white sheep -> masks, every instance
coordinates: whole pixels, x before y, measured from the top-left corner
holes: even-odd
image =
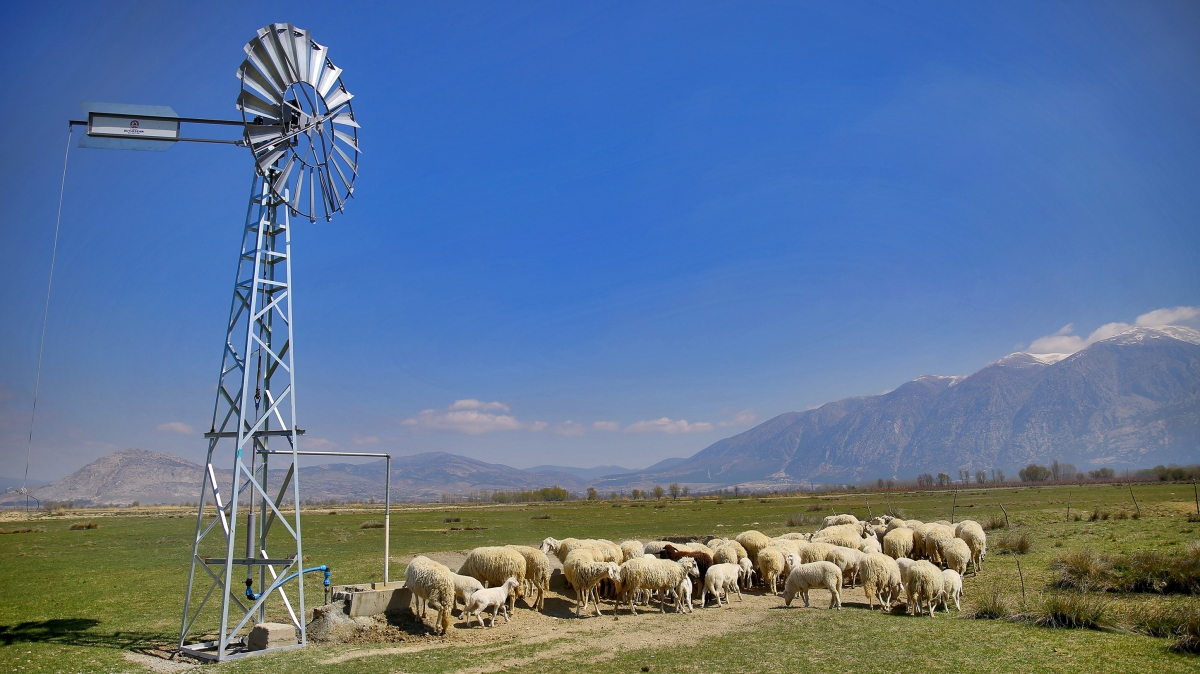
[[[752,587],[754,570],[753,565],[750,559],[747,557],[739,560],[738,564],[742,571],[741,579],[743,587],[748,590]]]
[[[820,531],[834,526],[851,524],[858,525],[860,521],[853,514],[830,515],[823,519]]]
[[[721,600],[721,595],[731,588],[737,593],[739,601],[743,601],[738,583],[742,568],[736,564],[726,563],[711,565],[705,575],[703,587],[700,596],[700,603],[702,607],[706,607],[706,597],[709,592],[716,596],[718,607],[722,607]]]
[[[923,605],[928,607],[928,614],[932,617],[935,605],[943,591],[944,579],[940,569],[929,561],[919,560],[908,566],[904,576],[904,583],[907,589],[908,609],[914,615],[921,615]]]
[[[482,612],[488,608],[492,609],[490,626],[494,627],[497,614],[502,609],[504,613],[506,623],[510,621],[508,606],[510,596],[520,586],[520,581],[514,577],[510,577],[497,587],[478,590],[471,595],[466,611],[468,615],[467,622],[469,628],[472,616],[478,619],[481,627],[485,626],[481,616]]]
[[[819,531],[810,539],[815,543],[820,542],[857,549],[863,538],[861,525],[856,524],[840,524]]]
[[[744,549],[759,575],[759,576],[765,583],[765,577],[757,566],[758,555],[761,550],[771,545],[771,539],[761,532],[754,530],[748,530],[737,535],[735,539]]]
[[[471,576],[482,582],[486,586],[497,586],[505,582],[508,577],[515,577],[518,581],[518,590],[508,595],[511,610],[515,610],[515,602],[520,593],[519,587],[526,577],[526,565],[525,558],[519,551],[503,546],[487,546],[476,548],[470,552],[458,571],[459,574]]]
[[[693,585],[690,576],[685,574],[679,584],[674,591],[676,596],[676,612],[690,613],[694,611],[692,604]]]
[[[862,539],[858,549],[865,554],[878,553],[882,553],[882,547],[880,539],[875,536],[869,536],[869,537]]]
[[[924,537],[925,549],[925,556],[936,564],[943,564],[946,549],[955,538],[953,530],[948,526],[933,524],[927,526]]]
[[[641,557],[646,553],[643,544],[637,540],[628,540],[621,543],[620,547],[623,553],[623,558],[620,563]]]
[[[410,590],[419,608],[422,601],[438,610],[438,621],[434,633],[445,634],[451,623],[451,611],[455,604],[455,589],[452,574],[447,567],[425,556],[417,556],[408,564],[405,574],[405,587]],[[420,608],[422,617],[425,613],[424,608]]]
[[[822,542],[814,542],[806,545],[801,551],[799,556],[801,563],[812,563],[818,561],[824,561],[827,556],[834,546],[833,544]]]
[[[849,582],[850,587],[854,589],[857,580],[859,563],[863,557],[863,553],[856,549],[834,546],[827,554],[825,560],[835,564],[843,574],[845,580]]]
[[[471,595],[478,590],[485,589],[481,582],[470,576],[451,573],[455,589],[455,603],[462,602],[463,606],[463,610],[459,617],[460,620],[466,618],[466,605]]]
[[[947,569],[952,569],[960,575],[965,574],[968,565],[971,561],[972,557],[972,553],[968,544],[962,538],[953,538],[945,548],[944,555],[944,562]]]
[[[842,573],[835,564],[829,562],[821,561],[807,564],[799,564],[794,567],[785,582],[784,591],[784,597],[785,605],[790,607],[791,601],[798,595],[802,595],[806,607],[810,607],[809,594],[809,589],[824,588],[829,589],[831,596],[830,609],[841,609],[840,592]]]
[[[956,571],[952,569],[946,569],[942,571],[943,581],[943,591],[941,597],[943,608],[948,613],[948,601],[952,599],[956,606],[956,610],[961,611],[962,581],[962,576]]]
[[[726,545],[720,545],[714,548],[713,559],[714,564],[730,563],[737,564],[739,560],[736,550],[732,546]]]
[[[656,556],[658,556],[666,545],[671,544],[667,541],[658,540],[656,541],[650,541],[644,544],[643,547],[644,553]]]
[[[903,557],[907,557],[911,558],[914,547],[914,534],[913,530],[902,527],[891,530],[884,537],[882,548],[883,553],[895,559]]]
[[[590,597],[595,597],[595,605],[596,615],[602,615],[599,598],[596,589],[602,580],[609,580],[615,582],[620,579],[620,566],[614,562],[600,561],[588,561],[586,551],[574,551],[568,558],[568,563],[564,567],[564,574],[575,589],[577,596],[581,599],[577,602],[576,615],[580,616],[581,610],[585,610]]]
[[[687,575],[699,579],[699,572],[694,559],[686,557],[676,561],[645,557],[626,562],[620,566],[620,584],[624,591],[624,599],[630,602],[631,615],[637,615],[634,599],[641,590],[657,591],[661,592],[660,611],[665,613],[666,593],[673,591],[680,593],[682,582]],[[677,595],[676,609],[680,600]],[[619,608],[620,598],[616,606]]]
[[[896,560],[881,553],[870,553],[864,555],[859,564],[859,571],[860,579],[869,602],[869,608],[873,609],[876,598],[880,600],[881,608],[885,611],[890,611],[892,601],[898,598],[902,588],[901,572]]]
[[[967,520],[961,523],[956,529],[956,537],[965,541],[971,550],[972,556],[971,558],[974,572],[976,576],[987,552],[986,535],[982,527],[974,521]]]
[[[536,593],[536,598],[529,605],[536,610],[543,610],[545,594],[549,591],[549,585],[552,569],[547,555],[536,547],[518,545],[510,545],[506,546],[516,551],[524,557],[526,564],[525,582],[529,585],[530,591],[526,598],[527,603]]]

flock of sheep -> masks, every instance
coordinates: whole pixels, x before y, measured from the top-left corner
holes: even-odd
[[[683,543],[626,541],[618,544],[602,539],[546,538],[539,548],[518,545],[479,547],[471,551],[457,572],[423,555],[409,563],[404,580],[424,618],[426,605],[438,609],[437,633],[445,633],[451,625],[451,612],[460,601],[469,627],[473,618],[483,626],[485,612],[491,610],[490,625],[502,612],[507,622],[519,595],[535,610],[542,610],[551,575],[550,554],[561,562],[565,579],[576,593],[576,616],[593,606],[599,616],[601,596],[612,599],[615,611],[625,602],[634,616],[638,604],[649,604],[656,596],[663,613],[669,601],[676,612],[692,611],[694,590],[698,588],[701,608],[711,594],[719,607],[730,591],[738,595],[758,582],[777,596],[780,582],[787,607],[799,595],[809,607],[809,589],[827,589],[831,595],[830,609],[841,609],[841,587],[861,585],[873,610],[877,601],[885,612],[905,594],[907,613],[932,615],[939,602],[946,611],[951,603],[961,610],[962,580],[969,567],[977,574],[987,552],[985,531],[977,522],[966,520],[953,525],[945,521],[926,523],[883,516],[862,522],[852,515],[827,516],[816,533],[789,533],[774,539],[752,529],[732,539],[712,538],[703,543]]]

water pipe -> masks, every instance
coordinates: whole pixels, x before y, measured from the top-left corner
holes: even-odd
[[[327,565],[322,565],[295,572],[272,584],[277,587],[281,586],[288,581],[304,573],[308,573],[318,571],[324,571],[323,585],[328,590],[331,584],[331,571]],[[251,600],[258,600],[263,594],[257,594],[252,591],[252,579],[246,579],[246,597]]]

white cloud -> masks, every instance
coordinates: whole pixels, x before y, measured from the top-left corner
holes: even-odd
[[[376,445],[380,443],[380,439],[375,435],[365,437],[355,434],[352,439],[353,444],[358,445]]]
[[[599,431],[617,431],[620,427],[619,423],[615,421],[597,421],[592,424],[592,429]]]
[[[659,419],[639,421],[625,428],[625,432],[644,433],[663,433],[668,434],[691,433],[699,433],[712,431],[714,427],[712,423],[704,422],[690,423],[683,419],[674,421],[665,416]]]
[[[525,423],[508,414],[498,414],[493,412],[508,412],[510,407],[498,402],[484,402],[472,399],[459,400],[444,410],[427,409],[410,418],[400,421],[402,425],[428,430],[463,433],[473,435],[499,431],[526,430],[536,432],[542,431],[549,425],[545,422],[539,421]]]
[[[1096,342],[1115,336],[1135,327],[1157,327],[1185,323],[1200,317],[1200,307],[1181,306],[1172,308],[1162,308],[1138,316],[1133,324],[1118,322],[1109,323],[1101,326],[1085,337],[1073,334],[1074,324],[1068,324],[1055,333],[1035,339],[1026,351],[1033,354],[1072,354]]]
[[[568,420],[560,424],[554,426],[553,431],[555,434],[570,437],[583,435],[585,432],[583,425],[571,420]]]
[[[156,430],[160,432],[184,435],[192,435],[196,433],[196,429],[183,422],[174,421],[157,425]]]
[[[758,415],[751,409],[745,409],[736,413],[733,419],[722,421],[716,425],[720,427],[741,426],[754,425],[759,419]],[[728,414],[730,410],[722,410]]]
[[[300,444],[300,450],[329,451],[337,447],[336,443],[324,438],[308,438],[302,437]]]
[[[510,412],[510,408],[502,403],[498,402],[485,402],[473,399],[456,400],[448,409],[451,410],[469,410]]]

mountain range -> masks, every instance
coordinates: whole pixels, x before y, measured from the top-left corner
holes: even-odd
[[[884,394],[843,399],[807,411],[784,413],[742,433],[717,442],[690,457],[667,459],[638,472],[612,465],[583,468],[549,465],[523,470],[445,453],[424,453],[392,459],[392,493],[396,499],[432,500],[443,494],[490,490],[533,489],[556,485],[577,493],[592,485],[603,492],[679,482],[699,491],[740,485],[753,489],[828,483],[856,483],[881,477],[910,478],[920,473],[1003,470],[1012,473],[1030,462],[1047,463],[1056,458],[1084,469],[1096,467],[1129,468],[1200,462],[1200,330],[1171,326],[1159,328],[1135,328],[1069,355],[1014,353],[968,376],[923,376]],[[86,503],[175,503],[197,498],[203,467],[167,453],[127,450],[104,457],[56,482],[30,490],[37,499]],[[300,477],[304,498],[313,500],[382,498],[384,461],[363,464],[327,463],[301,468]],[[0,497],[0,505],[24,503],[23,497],[11,493]],[[284,475],[273,470],[268,482],[277,485]],[[224,470],[218,484],[228,484],[231,474]]]

